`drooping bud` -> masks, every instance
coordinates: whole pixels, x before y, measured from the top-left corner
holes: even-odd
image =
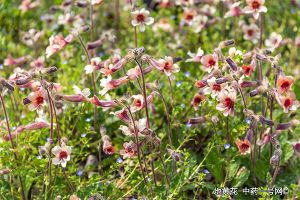
[[[274,124],[274,122],[270,119],[266,119],[265,117],[261,116],[259,116],[259,121],[263,124],[270,126],[273,126]]]
[[[3,79],[2,78],[1,83],[2,85],[11,91],[14,91],[14,86],[12,85],[7,81]]]
[[[202,123],[206,121],[205,117],[201,116],[202,117],[198,117],[189,119],[188,124],[192,124],[193,125]]]
[[[235,42],[232,38],[232,40],[229,40],[223,41],[219,43],[219,47],[222,48],[231,46],[235,44]]]
[[[231,70],[236,71],[238,70],[236,69],[238,69],[236,64],[232,59],[228,57],[227,59],[226,57],[226,61],[231,69]]]
[[[281,123],[277,125],[276,130],[285,130],[291,127],[293,125],[290,123]]]
[[[101,46],[103,44],[103,40],[99,39],[100,40],[95,40],[97,41],[87,43],[87,49],[90,50],[94,49]]]

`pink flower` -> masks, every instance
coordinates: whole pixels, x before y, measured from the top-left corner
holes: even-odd
[[[204,92],[205,95],[210,94],[211,94],[212,98],[215,98],[221,91],[223,87],[223,85],[221,84],[217,84],[216,82],[216,78],[214,77],[211,78],[207,80],[208,87],[204,88],[203,92]]]
[[[296,142],[298,143],[293,144],[294,152],[295,150],[296,155],[300,157],[300,142]]]
[[[282,41],[282,37],[281,35],[274,32],[272,32],[269,38],[270,39],[266,39],[265,42],[266,47],[270,48],[272,50],[279,47]]]
[[[202,55],[203,57],[204,51],[200,48],[198,48],[197,53],[193,53],[189,51],[187,54],[192,58],[187,59],[186,62],[193,62],[200,63],[201,61]]]
[[[91,4],[93,5],[97,5],[103,3],[104,0],[91,0]]]
[[[277,93],[275,93],[276,97],[276,99],[279,104],[284,110],[285,113],[288,113],[289,109],[291,111],[296,111],[300,104],[299,103],[296,99],[296,97],[294,93],[292,92],[288,92],[284,95],[280,95]]]
[[[103,67],[103,63],[101,62],[101,58],[99,57],[95,57],[91,59],[91,63],[87,65],[86,65],[84,69],[86,74],[94,73],[93,72],[93,71],[101,69]]]
[[[282,93],[289,92],[287,91],[291,90],[291,88],[293,84],[294,81],[292,76],[287,76],[281,75],[278,77],[277,84],[277,89],[280,94]]]
[[[62,49],[75,38],[74,37],[73,35],[69,35],[65,38],[61,35],[57,35],[55,36],[51,36],[49,39],[49,45],[46,49],[46,54],[47,58],[48,58],[55,53]]]
[[[238,139],[236,142],[236,144],[239,150],[242,155],[249,154],[251,150],[251,144],[248,139],[246,139],[242,141]]]
[[[183,20],[186,24],[191,25],[192,25],[193,21],[194,21],[196,16],[197,16],[197,12],[193,9],[184,9],[183,18]]]
[[[128,77],[126,76],[127,77],[122,77],[118,79],[114,80],[113,81],[111,75],[108,75],[107,78],[104,78],[100,80],[100,86],[104,87],[103,88],[99,93],[102,95],[106,94],[108,91],[114,89],[127,82],[128,81]]]
[[[160,59],[159,62],[161,66],[161,67],[166,75],[169,76],[170,76],[174,73],[176,73],[180,71],[180,69],[178,65],[173,63],[173,58],[169,56],[167,56],[163,59]]]
[[[45,105],[46,101],[46,91],[42,88],[41,88],[38,90],[30,93],[27,98],[24,99],[24,104],[29,104],[28,109],[31,111],[38,109],[38,110],[42,108]]]
[[[253,14],[253,17],[256,19],[258,19],[259,15],[259,13],[263,12],[267,12],[267,8],[264,5],[265,0],[247,0],[247,4],[249,4],[243,9],[244,13],[249,14]]]
[[[133,102],[131,106],[130,105],[131,111],[132,113],[133,111],[133,113],[140,110],[145,107],[144,97],[141,95],[133,95],[132,98],[133,98]],[[147,98],[147,104],[151,103],[153,99],[153,94],[150,94]]]
[[[201,60],[201,64],[203,65],[202,68],[204,71],[210,72],[214,69],[218,68],[218,55],[215,53],[211,54],[209,54],[202,57]]]
[[[122,109],[122,110],[114,112],[109,113],[115,115],[118,117],[118,118],[128,124],[129,123],[131,122],[131,119],[128,114],[128,110],[126,109]]]
[[[151,17],[149,17],[150,13],[149,11],[143,8],[140,10],[136,10],[132,12],[131,13],[132,19],[131,23],[134,27],[136,26],[140,26],[140,32],[144,32],[145,30],[145,25],[151,25],[154,21],[155,20]]]
[[[105,108],[108,108],[116,106],[117,104],[116,102],[111,100],[109,101],[100,101],[100,99],[96,96],[94,95],[93,97],[89,99],[90,102],[95,105],[98,106]]]
[[[227,86],[222,90],[218,96],[219,103],[216,107],[217,110],[222,111],[224,116],[233,116],[234,114],[234,107],[236,99],[237,93],[236,95],[236,91],[234,88]]]
[[[123,58],[119,60],[118,60],[114,63],[110,63],[114,60],[109,59],[108,61],[104,62],[104,67],[100,69],[100,72],[106,76],[111,74],[115,72],[124,67],[124,66],[127,62],[128,61],[124,58]]]
[[[255,24],[250,24],[252,25],[247,26],[249,25],[245,25],[242,27],[244,34],[244,39],[246,40],[250,40],[254,43],[257,43],[259,36],[259,29],[257,25]]]
[[[242,69],[246,77],[247,75],[247,77],[251,76],[251,75],[254,71],[254,67],[250,65],[244,65],[243,64]]]
[[[135,144],[131,141],[129,142],[125,142],[123,145],[124,149],[120,151],[120,155],[124,156],[123,157],[123,159],[130,158],[136,156],[137,152],[137,148]]]
[[[225,13],[224,18],[232,17],[236,17],[242,14],[242,11],[240,7],[239,6],[241,2],[236,2],[232,4],[229,6],[229,11]]]
[[[206,97],[202,94],[201,93],[197,93],[193,98],[192,102],[191,103],[191,104],[194,108],[194,110],[198,110],[199,105],[204,101]]]
[[[201,32],[203,28],[205,28],[206,25],[208,21],[208,17],[204,15],[199,15],[197,16],[196,16],[192,23],[192,27],[194,32],[197,33]]]
[[[124,135],[133,137],[137,134],[138,136],[142,136],[142,132],[146,129],[146,125],[147,121],[146,118],[142,118],[137,121],[135,121],[136,129],[137,133],[135,133],[135,129],[134,128],[133,123],[131,123],[127,126],[122,125],[119,127],[120,131],[121,129]]]
[[[29,124],[25,126],[25,129],[31,131],[31,130],[35,130],[45,128],[50,127],[50,123],[41,118],[38,118],[36,121],[36,122]]]
[[[62,145],[61,147],[59,146],[55,146],[51,151],[53,152],[51,153],[55,155],[55,158],[52,158],[52,163],[55,165],[60,165],[65,168],[68,160],[69,162],[70,160],[71,148],[70,146]]]
[[[115,149],[112,145],[110,141],[108,139],[104,139],[103,142],[103,149],[104,153],[110,155],[114,154],[115,150]]]
[[[86,89],[81,90],[78,86],[74,85],[73,88],[75,92],[75,94],[73,95],[62,95],[62,98],[67,101],[74,102],[81,102],[88,101],[89,99],[90,93],[90,89],[88,88],[84,88]],[[58,96],[60,96],[59,94]]]

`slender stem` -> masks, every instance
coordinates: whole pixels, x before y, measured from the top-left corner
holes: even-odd
[[[17,148],[16,147],[13,142],[12,133],[11,135],[10,125],[6,109],[4,102],[4,100],[1,93],[0,94],[0,98],[4,114],[7,128],[8,133],[10,138],[10,142],[13,149]],[[20,176],[18,177],[19,179],[21,190],[21,195],[23,200],[26,200],[27,199],[25,193],[23,182],[21,177]],[[18,164],[18,157],[16,152],[13,153],[13,154],[17,164]]]
[[[164,172],[166,179],[168,187],[169,189],[170,187],[170,183],[167,172],[164,162],[163,158],[161,154],[161,152],[159,152],[158,155],[160,159],[163,166]]]
[[[164,97],[161,91],[159,89],[158,93],[162,100],[165,108],[165,112],[167,120],[167,126],[168,134],[168,138],[170,145],[174,145],[172,143],[172,137],[171,126],[171,122],[170,120],[168,108]]]
[[[68,178],[68,177],[65,172],[65,170],[63,167],[62,170],[63,175],[65,178],[68,184],[70,191],[73,193],[76,191],[74,187]]]
[[[172,101],[171,100],[172,108],[173,110],[174,104],[174,94],[171,80],[170,76],[168,76],[168,81],[170,89]]]
[[[150,122],[148,108],[147,98],[146,89],[144,74],[143,70],[141,65],[136,58],[134,59],[136,63],[137,63],[139,68],[141,72],[142,80],[143,94],[144,98],[145,108],[146,114],[147,124],[146,124],[148,129],[150,129]]]
[[[145,176],[144,171],[141,160],[140,149],[139,145],[138,130],[136,128],[135,121],[129,106],[127,106],[125,105],[128,110],[129,113],[133,124],[135,136],[136,145],[137,147],[138,159],[139,163],[142,173],[142,174],[144,181],[145,185],[147,185],[147,181]]]

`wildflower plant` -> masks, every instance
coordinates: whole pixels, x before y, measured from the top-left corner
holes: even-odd
[[[299,2],[287,0],[281,2],[258,0],[230,1],[164,0],[121,0],[107,1],[103,0],[53,1],[24,0],[19,2],[4,0],[0,8],[0,47],[0,98],[1,102],[0,117],[0,199],[214,199],[248,199],[250,194],[253,198],[276,199],[296,199],[300,195],[299,166],[300,147],[299,138],[299,58]],[[278,195],[279,187],[283,191]]]

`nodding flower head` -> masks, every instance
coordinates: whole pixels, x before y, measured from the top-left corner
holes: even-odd
[[[253,43],[257,43],[259,36],[259,29],[257,25],[255,24],[250,24],[252,25],[247,26],[249,25],[245,25],[242,27],[244,34],[244,38],[245,40],[249,40],[253,42]]]
[[[217,69],[218,67],[218,55],[215,53],[211,54],[209,54],[202,57],[201,60],[201,64],[203,65],[202,69],[205,71],[210,72],[214,69]]]
[[[32,92],[28,95],[28,97],[23,100],[24,104],[29,104],[28,107],[28,108],[30,111],[42,109],[41,108],[45,105],[46,101],[46,90],[41,87],[39,90]]]
[[[275,95],[276,99],[279,104],[283,109],[285,113],[288,113],[288,111],[296,111],[300,104],[299,103],[296,99],[296,97],[294,93],[292,92],[286,92],[286,93],[281,95],[277,93],[275,93]]]
[[[251,150],[251,144],[248,139],[242,140],[242,141],[238,139],[236,142],[235,142],[239,150],[239,151],[242,155],[249,154]]]
[[[195,108],[193,109],[198,110],[199,105],[204,101],[206,97],[201,93],[197,93],[194,97],[191,103],[191,105]]]
[[[204,51],[200,48],[198,48],[197,53],[193,53],[189,51],[187,54],[192,58],[187,59],[186,62],[195,62],[200,63],[201,61],[202,55],[203,57]]]
[[[131,123],[131,119],[128,114],[129,114],[129,111],[127,109],[123,108],[122,110],[114,112],[109,113],[112,114],[116,116],[121,120],[128,124],[129,123]]]
[[[243,65],[242,68],[244,75],[248,77],[251,76],[251,75],[254,71],[254,67],[251,65]]]
[[[230,5],[229,6],[229,10],[226,14],[225,12],[224,18],[233,17],[234,17],[238,16],[242,14],[242,11],[240,7],[239,6],[241,2],[236,2]]]
[[[291,88],[293,84],[294,80],[293,81],[293,77],[289,76],[285,76],[281,75],[278,77],[277,84],[277,91],[280,93],[289,92],[287,91],[291,90]]]
[[[293,145],[294,151],[295,151],[296,155],[300,157],[300,141],[298,142]]]
[[[237,96],[236,91],[233,87],[227,86],[219,93],[218,97],[219,103],[216,107],[217,110],[222,111],[224,116],[229,116],[227,115],[233,116],[234,114],[234,109],[236,98]]]
[[[62,167],[66,167],[67,161],[69,161],[70,160],[71,148],[70,146],[63,145],[61,146],[55,146],[51,151],[53,152],[51,153],[55,155],[55,158],[52,158],[52,161],[54,165],[59,165],[59,163]]]
[[[174,73],[176,73],[180,71],[180,69],[178,65],[173,62],[173,58],[169,56],[167,56],[163,59],[160,59],[159,62],[161,66],[161,68],[167,76],[171,76]]]
[[[140,10],[136,10],[132,12],[131,13],[132,20],[131,23],[134,26],[140,26],[140,32],[144,32],[145,30],[145,26],[153,24],[154,20],[153,18],[149,16],[150,14],[151,13],[143,8]]]
[[[75,94],[73,95],[62,95],[62,98],[67,101],[74,102],[82,102],[87,101],[89,100],[90,92],[89,88],[84,88],[86,89],[81,90],[78,86],[74,85],[73,88],[75,92]],[[58,96],[60,96],[59,94]]]
[[[91,63],[85,66],[84,71],[85,69],[86,74],[92,73],[93,71],[101,69],[103,67],[103,63],[101,62],[101,58],[99,57],[95,57],[91,59]]]
[[[135,157],[133,156],[136,156],[137,152],[137,149],[136,144],[135,144],[131,141],[129,142],[125,142],[123,145],[123,147],[124,149],[120,151],[120,155],[124,156],[123,157],[123,159]]]
[[[192,25],[193,21],[194,21],[196,16],[197,16],[197,14],[196,10],[192,9],[185,9],[183,15],[183,20],[186,24],[191,25]]]
[[[247,5],[243,10],[244,13],[249,14],[253,14],[253,17],[256,19],[258,19],[259,15],[259,13],[263,12],[267,12],[267,8],[264,5],[265,0],[247,0]]]
[[[112,79],[111,75],[108,75],[107,78],[102,78],[100,81],[100,86],[104,87],[103,88],[100,92],[101,95],[104,95],[105,94],[110,90],[114,89],[127,82],[128,80],[127,76],[119,78],[120,79],[112,80]]]
[[[134,127],[133,123],[131,123],[127,126],[125,126],[121,125],[119,129],[122,130],[123,134],[129,136],[134,137],[135,135],[142,136],[142,134],[146,129],[146,122],[147,122],[146,118],[141,118],[143,119],[140,119],[134,123],[136,127]]]
[[[103,139],[103,150],[105,154],[111,155],[115,153],[115,148],[113,147],[111,142],[107,139]]]
[[[211,94],[211,95],[214,99],[221,91],[224,86],[222,85],[224,84],[220,84],[216,83],[216,78],[214,77],[211,78],[207,80],[208,87],[205,87],[203,90],[204,94]]]
[[[274,32],[273,31],[269,37],[270,38],[265,41],[265,43],[266,47],[271,49],[272,50],[279,47],[282,41],[282,39],[283,39],[281,35]]]
[[[62,49],[75,38],[74,37],[73,35],[69,35],[65,38],[61,35],[57,35],[55,36],[51,36],[49,39],[49,45],[46,49],[46,54],[47,58],[48,58],[55,53]]]

